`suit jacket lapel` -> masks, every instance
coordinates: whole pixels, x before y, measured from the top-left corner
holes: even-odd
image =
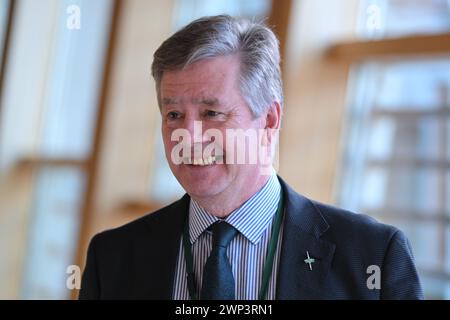
[[[277,284],[277,299],[287,300],[292,299],[319,299],[325,297],[325,280],[330,268],[335,249],[335,244],[320,239],[321,235],[330,227],[311,201],[298,194],[294,191],[279,177],[284,193],[285,209],[285,213],[282,243],[278,277]],[[312,271],[305,261],[308,251],[310,257],[316,260],[311,266]]]
[[[135,272],[139,275],[141,292],[139,296],[146,299],[158,299],[171,300],[172,296],[181,236],[183,227],[187,216],[189,203],[189,197],[186,193],[184,197],[167,208],[162,212],[154,213],[148,217],[149,232],[143,241],[150,244],[150,248],[145,246],[140,246],[144,249],[140,252],[141,257],[138,258],[139,264],[136,268],[140,271]]]

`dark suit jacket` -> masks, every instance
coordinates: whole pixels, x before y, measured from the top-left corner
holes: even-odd
[[[411,248],[407,239],[402,232],[394,227],[382,224],[367,216],[349,212],[312,201],[296,193],[280,178],[284,193],[285,209],[284,228],[277,286],[277,299],[418,299],[423,298],[422,290],[413,259]],[[174,285],[174,278],[182,231],[188,213],[189,195],[184,197],[168,206],[119,228],[97,234],[90,242],[79,299],[171,299]],[[370,265],[379,266],[381,273],[380,289],[368,289],[367,281],[374,271],[366,272]],[[307,250],[316,261],[311,270],[305,262]],[[370,279],[369,283],[376,283]]]

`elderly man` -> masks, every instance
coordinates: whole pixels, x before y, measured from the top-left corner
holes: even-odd
[[[355,214],[309,200],[293,191],[270,167],[281,119],[283,98],[279,64],[278,42],[271,30],[261,24],[226,16],[200,18],[168,38],[154,54],[152,73],[155,80],[162,121],[162,133],[168,162],[173,173],[186,192],[184,197],[170,205],[122,227],[95,235],[90,244],[80,294],[81,299],[296,299],[421,299],[422,293],[409,242],[400,230],[375,221],[367,216]]]

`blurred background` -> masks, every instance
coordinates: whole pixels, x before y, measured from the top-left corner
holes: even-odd
[[[450,0],[87,0],[0,0],[0,299],[72,299],[78,293],[66,287],[68,265],[84,265],[87,243],[96,232],[121,225],[176,200],[184,193],[166,165],[160,134],[160,120],[153,80],[150,73],[153,52],[163,40],[180,27],[200,16],[225,13],[266,21],[280,38],[286,101],[280,139],[279,172],[298,192],[312,198],[372,216],[402,229],[410,238],[427,299],[450,299]]]

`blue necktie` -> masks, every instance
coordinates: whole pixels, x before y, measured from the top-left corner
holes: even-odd
[[[201,294],[200,298],[206,300],[235,300],[235,281],[232,273],[232,269],[227,256],[226,250],[232,239],[234,238],[238,231],[228,223],[219,221],[212,225],[213,239],[213,248],[206,262],[203,273],[203,280]]]

